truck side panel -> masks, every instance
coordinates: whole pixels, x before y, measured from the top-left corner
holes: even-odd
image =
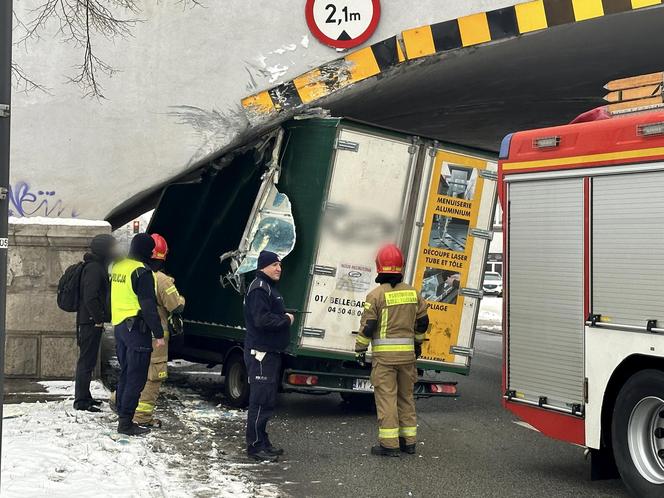
[[[645,326],[648,320],[656,320],[664,324],[664,283],[662,279],[662,267],[664,263],[664,232],[661,228],[664,217],[664,172],[628,173],[592,179],[592,314],[601,315],[601,320],[614,324]]]
[[[229,271],[229,267],[220,265],[220,254],[237,249],[261,183],[261,178],[271,154],[270,150],[259,155],[254,148],[237,154],[221,169],[212,168],[198,183],[171,186],[167,188],[155,213],[150,229],[165,236],[171,248],[166,268],[175,278],[178,286],[187,299],[185,332],[188,346],[201,350],[225,350],[223,340],[242,341],[244,337],[242,307],[243,296],[230,286],[222,287],[220,277]],[[308,120],[304,122],[294,122],[287,126],[285,146],[281,152],[282,173],[278,188],[290,198],[297,235],[297,242],[294,250],[284,262],[285,272],[280,287],[289,307],[303,310],[309,277],[309,271],[318,231],[320,211],[310,206],[320,205],[326,188],[332,148],[339,120]],[[293,344],[298,340],[298,323],[293,328]]]
[[[583,305],[584,245],[584,200],[582,179],[563,179],[543,182],[516,182],[509,185],[510,210],[508,255],[510,268],[508,297],[509,337],[508,390],[514,398],[551,406],[567,412],[580,413],[584,395],[584,357],[583,342],[584,314]]]
[[[664,259],[664,231],[661,227],[664,219],[664,171],[630,173],[627,165],[621,174],[592,178],[592,315],[599,315],[599,322],[616,328],[622,325],[645,327],[647,320],[655,320],[660,324],[664,323],[664,286],[662,282],[662,263]],[[664,356],[664,338],[657,334],[591,327],[587,327],[586,365],[589,389],[586,419],[587,445],[593,448],[600,448],[602,409],[607,386],[615,370],[629,357],[638,355],[643,358]],[[664,164],[660,163],[648,167],[664,169]]]
[[[602,429],[610,431],[610,427],[602,428],[603,407],[608,385],[619,366],[629,359],[634,358],[643,364],[644,360],[650,357],[657,357],[664,361],[664,337],[655,334],[609,330],[591,327],[586,327],[586,369],[588,373],[588,401],[586,405],[585,422],[585,446],[598,450],[602,445]]]

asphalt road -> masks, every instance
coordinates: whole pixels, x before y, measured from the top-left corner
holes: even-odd
[[[351,409],[339,401],[338,395],[315,397],[303,395],[282,395],[278,415],[271,424],[270,437],[287,451],[283,461],[275,465],[264,465],[255,470],[266,479],[278,483],[284,491],[295,497],[402,497],[417,496],[485,497],[490,496],[523,497],[543,496],[554,497],[584,496],[621,497],[627,496],[620,481],[591,482],[588,478],[589,464],[584,458],[582,448],[551,440],[532,430],[516,424],[513,416],[500,407],[500,336],[479,332],[476,344],[476,352],[470,377],[457,379],[462,396],[457,399],[439,398],[418,400],[419,436],[418,455],[398,459],[375,457],[368,454],[376,433],[375,414]]]

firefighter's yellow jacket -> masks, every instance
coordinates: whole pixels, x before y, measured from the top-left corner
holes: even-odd
[[[373,358],[381,361],[381,363],[395,365],[409,363],[415,361],[415,344],[421,344],[425,338],[426,331],[416,332],[416,322],[427,315],[427,306],[420,294],[414,287],[405,283],[400,283],[393,287],[386,282],[373,290],[367,296],[360,325],[360,330],[356,339],[356,352],[364,352],[371,345]]]
[[[175,310],[185,305],[185,299],[178,291],[175,285],[175,280],[171,277],[160,271],[154,273],[156,281],[158,310],[164,331],[168,331],[168,316]],[[168,349],[164,347],[160,348],[153,345],[153,349],[151,361],[153,363],[167,362],[168,358]],[[168,334],[165,333],[166,339]]]

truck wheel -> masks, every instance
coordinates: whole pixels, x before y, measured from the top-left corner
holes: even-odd
[[[247,373],[243,356],[238,353],[234,353],[226,361],[224,367],[225,382],[224,383],[224,393],[228,404],[237,408],[247,408],[249,400],[249,387]]]
[[[375,411],[375,400],[373,394],[365,394],[345,392],[339,392],[343,402],[347,404],[354,409],[364,411]]]
[[[616,400],[612,422],[612,437],[613,449],[617,467],[626,486],[632,495],[647,498],[664,497],[664,371],[650,369],[639,372],[631,377],[621,389]]]

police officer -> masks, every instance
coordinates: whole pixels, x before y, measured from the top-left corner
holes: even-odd
[[[146,382],[152,349],[152,336],[156,339],[156,347],[164,347],[164,333],[157,309],[155,280],[149,265],[155,243],[151,236],[146,234],[137,234],[132,241],[128,257],[113,265],[111,272],[111,311],[116,343],[117,358],[120,364],[120,373],[116,394],[116,401],[118,416],[118,433],[133,436],[145,434],[151,430],[137,425],[133,421],[140,394]]]
[[[169,342],[177,335],[182,334],[182,312],[184,311],[185,299],[176,288],[174,279],[163,271],[164,264],[169,250],[166,240],[159,234],[151,234],[155,244],[151,259],[151,265],[156,282],[156,288],[157,306],[162,325],[165,332],[164,338],[166,343],[165,347],[156,347],[157,340],[153,338],[152,343],[153,350],[150,357],[150,364],[147,381],[141,393],[133,420],[139,425],[145,427],[162,427],[162,421],[154,417],[154,413],[161,386],[168,375],[167,367]],[[115,392],[111,396],[112,408],[116,403]]]
[[[281,263],[277,254],[263,250],[259,256],[256,277],[247,290],[244,303],[244,312],[246,327],[244,358],[250,385],[250,392],[246,431],[247,451],[249,457],[256,460],[274,462],[283,454],[283,450],[273,446],[266,431],[267,423],[274,413],[281,371],[281,353],[285,351],[290,341],[290,327],[294,320],[293,315],[285,312],[283,299],[276,287],[282,272]]]
[[[379,444],[371,449],[373,455],[400,457],[400,451],[413,455],[416,451],[416,435],[417,431],[416,412],[413,390],[417,377],[416,358],[420,356],[422,343],[429,326],[426,303],[415,288],[402,282],[403,276],[404,259],[401,250],[396,245],[387,245],[380,250],[376,259],[378,287],[371,291],[366,298],[355,350],[361,363],[371,343],[372,349],[372,364],[371,381],[373,385],[379,425]]]

